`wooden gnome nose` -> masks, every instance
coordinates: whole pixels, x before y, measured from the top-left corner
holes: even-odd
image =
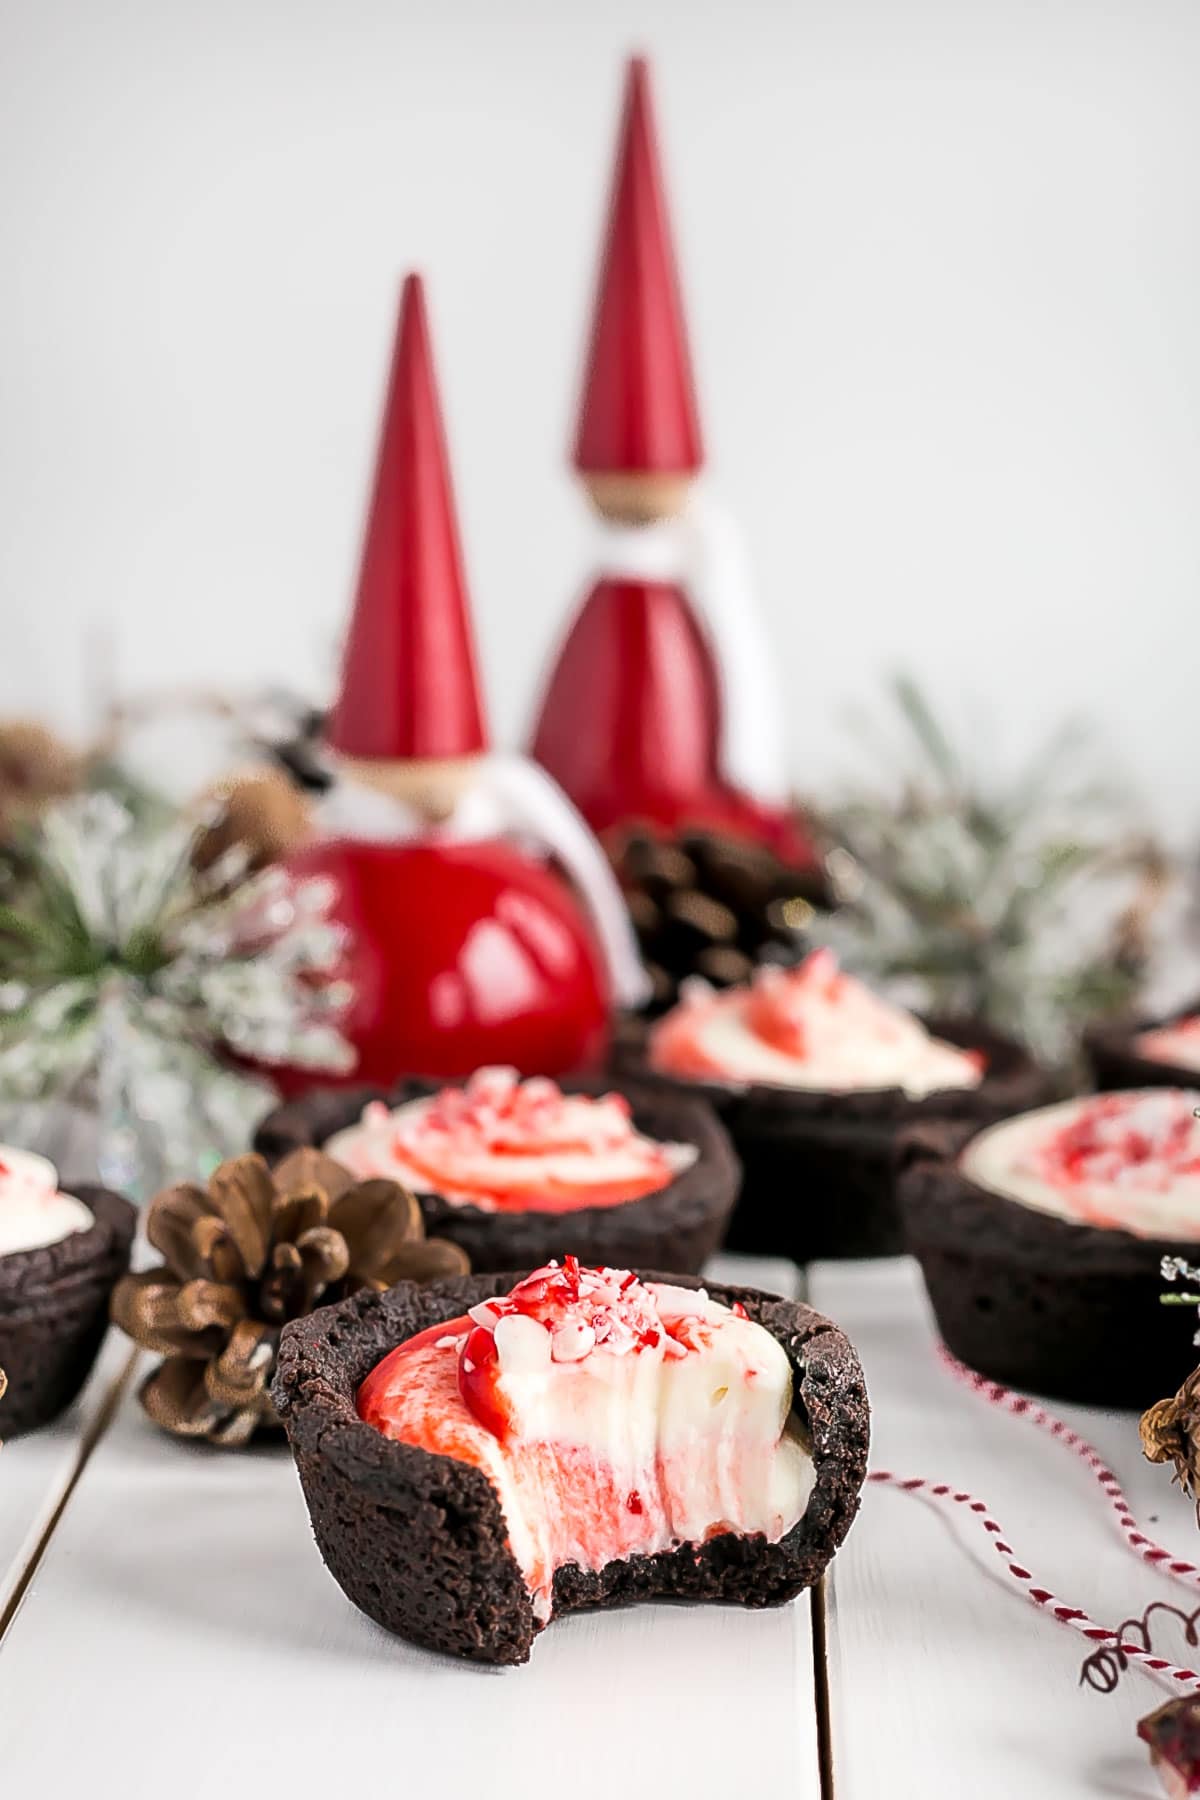
[[[473,755],[441,758],[374,759],[340,756],[336,759],[339,772],[346,780],[367,786],[402,803],[420,814],[432,824],[441,823],[451,818],[471,783],[479,766],[480,758]]]

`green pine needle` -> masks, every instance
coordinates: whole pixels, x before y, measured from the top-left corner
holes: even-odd
[[[1097,772],[1095,739],[1075,721],[1053,731],[1014,780],[1002,784],[982,778],[912,676],[900,675],[891,683],[892,716],[898,729],[887,742],[872,720],[858,736],[880,744],[879,790],[861,788],[824,816],[829,839],[850,853],[860,886],[825,932],[852,967],[887,981],[916,985],[929,1012],[970,1012],[1026,1040],[1039,1053],[1058,1063],[1070,1055],[1082,1022],[1129,1006],[1136,993],[1139,969],[1105,942],[1081,942],[1078,913],[1104,913],[1103,897],[1160,858],[1114,787]]]

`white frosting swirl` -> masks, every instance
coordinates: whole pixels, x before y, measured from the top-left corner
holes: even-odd
[[[58,1190],[58,1173],[52,1162],[36,1154],[0,1145],[0,1257],[52,1245],[75,1233],[90,1229],[95,1222],[92,1212],[83,1202]]]
[[[697,1079],[768,1084],[828,1092],[848,1092],[897,1088],[916,1099],[934,1091],[976,1087],[983,1077],[983,1057],[934,1038],[914,1015],[877,995],[859,981],[841,972],[830,950],[813,951],[797,969],[759,969],[751,983],[717,993],[703,986],[690,988],[681,1003],[653,1028],[649,1058],[656,1069]]]
[[[1200,1121],[1195,1117],[1200,1091],[1160,1088],[1118,1092],[1077,1099],[1027,1113],[986,1129],[968,1144],[959,1161],[960,1172],[974,1183],[1013,1202],[1081,1224],[1125,1231],[1137,1236],[1183,1242],[1200,1241]]]

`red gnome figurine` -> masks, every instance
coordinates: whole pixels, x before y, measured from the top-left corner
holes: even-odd
[[[695,826],[767,846],[787,863],[810,868],[815,854],[787,801],[779,712],[739,549],[727,526],[691,492],[704,460],[686,334],[656,145],[646,64],[630,64],[617,165],[573,460],[606,527],[600,551],[601,573],[567,635],[550,679],[534,735],[533,753],[610,845],[630,825],[645,825],[668,835]]]
[[[596,1061],[605,1051],[613,1006],[639,1000],[644,980],[614,881],[595,840],[547,777],[524,759],[489,754],[471,625],[421,284],[414,276],[405,284],[355,609],[345,650],[340,693],[326,729],[337,777],[318,814],[322,840],[290,859],[299,872],[329,874],[338,888],[336,915],[352,934],[350,978],[357,996],[342,1028],[359,1055],[352,1080],[387,1084],[403,1074],[462,1075],[484,1064],[511,1064],[524,1073],[556,1073]],[[545,852],[565,865],[591,911],[590,919]]]

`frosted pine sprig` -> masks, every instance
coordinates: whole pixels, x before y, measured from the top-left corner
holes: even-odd
[[[1144,832],[1131,798],[1103,777],[1101,744],[1092,735],[1070,725],[1054,735],[1009,779],[984,778],[967,743],[958,747],[915,683],[901,677],[893,684],[891,729],[862,734],[877,743],[878,769],[824,813],[824,828],[833,845],[828,869],[842,907],[810,929],[835,949],[848,968],[877,980],[923,1012],[977,1016],[1021,1040],[1053,1066],[1070,1064],[1082,1025],[1131,1005],[1151,958],[1154,921],[1171,880],[1170,860]]]
[[[252,1061],[341,1073],[354,1067],[354,1053],[337,1026],[353,994],[342,976],[346,935],[329,917],[335,896],[332,883],[294,878],[278,867],[248,877],[242,854],[232,851],[202,875],[190,860],[198,822],[181,816],[163,824],[141,822],[109,793],[75,797],[45,815],[37,831],[19,846],[8,904],[0,904],[0,1101],[46,1099],[89,1079],[122,1089],[125,1109],[170,1144],[182,1145],[200,1131],[217,1145],[263,1107],[264,1090],[222,1065],[226,1049]]]
[[[1163,1281],[1174,1283],[1181,1278],[1192,1283],[1200,1284],[1200,1268],[1191,1264],[1183,1256],[1171,1255],[1162,1258],[1160,1270]],[[1177,1291],[1160,1295],[1161,1305],[1183,1305],[1200,1307],[1200,1292]],[[1193,1343],[1200,1348],[1200,1328],[1193,1337]]]

